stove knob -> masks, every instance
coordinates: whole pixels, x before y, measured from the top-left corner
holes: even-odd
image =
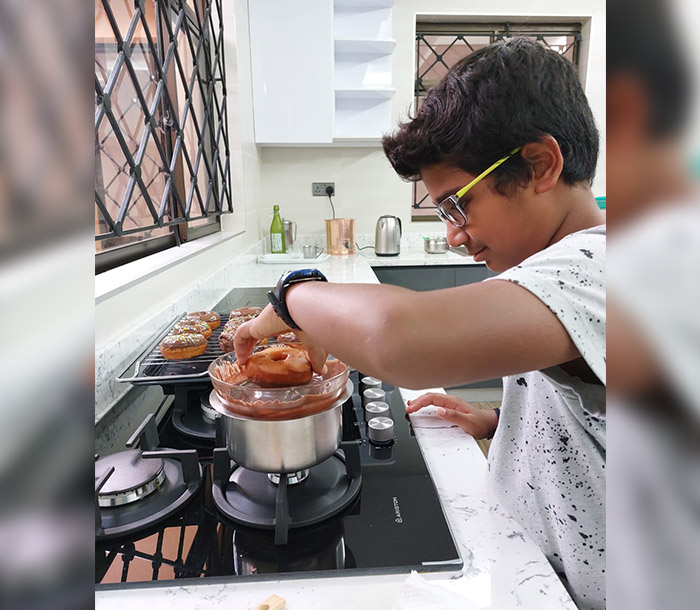
[[[380,416],[370,419],[367,423],[367,431],[370,442],[378,444],[387,444],[394,441],[394,423],[392,419]]]
[[[360,379],[360,395],[367,389],[372,388],[377,388],[382,389],[382,381],[374,377],[368,376],[362,376]]]
[[[380,388],[368,388],[362,392],[362,402],[363,408],[368,402],[377,401],[385,401],[386,395],[384,390]]]
[[[367,421],[375,417],[382,416],[386,417],[390,416],[390,407],[386,402],[382,401],[374,401],[365,403],[365,420]]]

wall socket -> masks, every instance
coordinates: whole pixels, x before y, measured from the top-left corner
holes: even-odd
[[[312,196],[328,196],[328,193],[326,192],[327,186],[334,190],[330,195],[335,195],[335,188],[333,182],[312,182]]]

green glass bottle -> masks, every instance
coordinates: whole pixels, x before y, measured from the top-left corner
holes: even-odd
[[[274,215],[270,229],[271,253],[276,254],[286,253],[286,247],[284,229],[283,223],[279,213],[279,206],[274,204],[273,209]]]

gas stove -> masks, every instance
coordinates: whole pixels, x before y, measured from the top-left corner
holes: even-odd
[[[350,376],[354,390],[342,406],[342,441],[334,456],[300,473],[279,475],[249,471],[231,462],[210,403],[211,384],[177,388],[171,409],[158,428],[150,416],[131,438],[126,451],[99,458],[96,465],[96,587],[108,589],[254,579],[299,578],[303,577],[422,572],[459,572],[462,562],[397,389],[381,383],[388,406],[369,426],[359,392],[362,375],[354,371]]]

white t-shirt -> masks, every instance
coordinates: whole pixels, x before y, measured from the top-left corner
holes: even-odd
[[[606,419],[605,396],[606,287],[605,264],[606,240],[605,225],[572,234],[490,280],[505,280],[517,283],[535,295],[555,313],[600,383],[587,383],[557,367],[506,377],[500,419],[489,453],[489,467],[499,499],[539,545],[561,577],[580,609],[605,609],[605,433]]]
[[[629,315],[655,354],[658,364],[685,404],[695,414],[696,420],[700,425],[700,294],[700,201],[664,206],[645,217],[611,239],[611,254],[607,269],[607,275],[611,293],[620,308]]]
[[[611,238],[607,277],[611,298],[615,298],[616,306],[630,318],[652,353],[669,392],[645,396],[643,401],[634,395],[611,397],[610,435],[613,440],[610,465],[612,470],[607,519],[614,524],[609,533],[609,562],[610,566],[609,605],[610,609],[669,610],[698,608],[700,596],[700,580],[697,576],[700,560],[700,196],[694,200],[666,202]]]

